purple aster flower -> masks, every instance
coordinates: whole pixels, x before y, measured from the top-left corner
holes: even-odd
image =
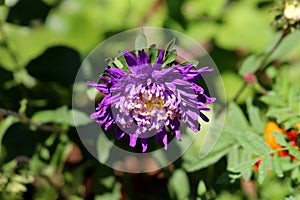
[[[118,140],[128,134],[130,138],[130,146],[135,147],[138,138],[140,138],[143,153],[147,150],[148,144],[148,139],[153,136],[155,140],[163,143],[165,149],[167,149],[168,141],[168,133],[172,134],[179,140],[181,139],[180,134],[180,121],[186,126],[196,132],[200,130],[200,125],[198,121],[199,115],[205,122],[209,119],[201,112],[211,110],[204,104],[213,102],[216,98],[211,98],[204,94],[204,89],[195,83],[202,77],[202,74],[213,71],[213,68],[205,67],[200,69],[196,69],[191,62],[184,65],[175,65],[168,67],[164,66],[164,57],[168,52],[160,49],[157,57],[152,64],[150,58],[144,50],[140,50],[135,57],[131,52],[124,51],[124,57],[128,66],[128,70],[117,68],[107,68],[102,76],[100,76],[101,83],[88,82],[89,85],[94,87],[102,93],[106,95],[98,105],[95,113],[91,114],[91,118],[96,120],[98,124],[106,130],[114,127],[115,137]]]

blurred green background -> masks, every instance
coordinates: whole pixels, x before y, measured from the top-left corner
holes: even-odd
[[[243,78],[238,72],[243,60],[251,53],[264,54],[279,35],[271,25],[274,16],[273,1],[268,0],[96,0],[0,0],[0,108],[16,112],[17,117],[0,111],[0,146],[1,150],[0,167],[0,199],[97,199],[196,199],[205,194],[203,199],[255,199],[247,189],[253,189],[250,181],[248,187],[238,181],[234,182],[218,179],[226,170],[225,152],[218,155],[193,172],[181,167],[185,161],[180,159],[163,170],[146,174],[130,174],[117,172],[101,164],[87,152],[78,138],[71,115],[72,89],[76,74],[83,60],[94,47],[109,37],[126,30],[141,27],[163,27],[179,31],[194,39],[206,49],[220,70],[226,88],[227,100],[232,100],[243,83]],[[297,32],[289,37],[274,57],[289,67],[285,74],[293,80],[297,80],[299,76],[300,34]],[[275,180],[271,175],[263,185],[258,186],[260,199],[283,199],[291,189],[288,179]],[[58,128],[64,133],[58,133],[54,130],[44,131],[29,123],[26,119]],[[243,108],[247,96],[256,94],[255,88],[248,87],[239,100]],[[271,89],[273,81],[265,78],[266,89]],[[191,158],[197,158],[197,150]]]

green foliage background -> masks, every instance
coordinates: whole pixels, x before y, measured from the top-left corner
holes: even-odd
[[[292,162],[287,157],[277,157],[277,152],[264,143],[264,125],[272,119],[286,129],[292,128],[300,119],[300,31],[295,31],[287,35],[279,46],[265,62],[267,69],[257,77],[257,83],[247,86],[237,101],[232,101],[245,81],[242,76],[247,72],[253,73],[258,69],[262,59],[273,47],[282,33],[270,25],[276,15],[273,6],[279,2],[264,0],[78,0],[0,0],[0,169],[0,199],[75,199],[217,199],[221,200],[232,199],[300,199],[300,156],[297,147],[293,147],[277,134],[277,141],[297,159]],[[228,112],[224,129],[216,146],[206,157],[200,159],[198,154],[200,142],[195,142],[182,158],[166,168],[154,173],[142,174],[130,174],[117,172],[101,164],[87,152],[78,138],[72,117],[71,105],[72,97],[72,84],[82,61],[95,46],[107,38],[122,31],[143,26],[164,27],[179,31],[191,37],[204,46],[215,62],[221,72],[227,94]],[[258,172],[253,172],[252,167],[259,159],[263,159]],[[90,122],[89,117],[81,112],[82,126]]]

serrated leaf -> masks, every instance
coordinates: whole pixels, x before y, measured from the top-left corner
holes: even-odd
[[[183,167],[189,172],[193,172],[209,166],[209,165],[213,164],[223,157],[224,156],[230,151],[231,147],[234,143],[235,142],[233,137],[230,134],[226,133],[222,133],[217,143],[213,149],[204,157],[195,161],[195,163],[193,159],[193,162],[185,162],[183,163]]]
[[[288,150],[290,155],[294,156],[296,159],[300,159],[300,155],[299,148],[297,147],[290,147]]]
[[[261,133],[264,131],[264,126],[263,121],[260,116],[260,113],[258,108],[252,105],[252,97],[249,97],[246,102],[248,115],[249,117],[250,122],[255,131]]]
[[[176,195],[177,199],[188,199],[191,189],[190,191],[190,186],[187,174],[181,169],[176,169],[178,170],[175,170],[169,181],[169,184],[172,189]]]
[[[297,93],[295,89],[296,88],[292,86],[289,91],[288,100],[288,105],[291,110],[293,110],[294,106],[295,103],[297,102],[296,97],[297,99]]]
[[[255,146],[260,153],[261,154],[269,154],[271,149],[266,143],[263,139],[263,138],[258,135],[254,133],[250,134],[249,133],[248,140],[251,141],[252,141],[252,145]]]
[[[275,117],[273,116],[279,115],[283,113],[289,112],[291,111],[290,108],[272,108],[268,110],[266,114],[266,116],[271,117]]]
[[[147,38],[145,34],[144,33],[143,29],[138,33],[135,43],[135,49],[137,50],[141,50],[147,48]]]
[[[228,115],[227,119],[230,125],[231,126],[237,130],[238,130],[241,132],[245,132],[249,130],[250,129],[249,124],[244,114],[239,106],[233,102],[230,102],[228,109]]]
[[[300,117],[294,117],[296,118],[291,118],[291,119],[283,123],[284,128],[286,129],[293,128],[295,125],[296,124],[299,122],[300,122]]]
[[[300,115],[296,113],[282,113],[282,114],[277,116],[277,121],[279,124],[289,120],[292,119],[294,119]]]
[[[281,133],[274,131],[270,134],[274,136],[275,136],[276,140],[276,142],[282,146],[288,146],[288,143],[286,141],[285,136]]]
[[[240,75],[244,75],[244,74],[249,72],[250,73],[254,73],[259,67],[261,60],[261,58],[259,56],[255,55],[251,55],[245,59],[240,68],[239,73]]]
[[[267,174],[268,170],[268,163],[267,159],[262,159],[259,166],[258,171],[258,180],[259,184],[262,184]]]
[[[227,167],[228,169],[232,167],[237,165],[239,162],[239,155],[238,146],[235,146],[231,148],[227,156]]]
[[[254,141],[250,139],[251,138],[247,135],[252,133],[240,133],[236,135],[236,137],[240,145],[248,151],[252,153],[253,154],[259,155],[261,154],[263,150],[262,150],[258,147],[253,144]],[[255,136],[255,138],[252,138],[255,140],[259,138],[259,136]]]
[[[252,154],[245,150],[243,150],[241,156],[241,160],[240,162],[246,161],[252,159]],[[242,179],[245,180],[250,180],[253,172],[252,168],[248,168],[242,175]]]
[[[241,162],[235,166],[234,166],[228,170],[231,170],[229,171],[236,172],[242,174],[248,170],[248,169],[253,167],[253,166],[259,159],[260,158],[256,158],[252,159]]]
[[[269,105],[274,106],[281,106],[279,107],[285,106],[286,103],[284,101],[280,96],[274,95],[265,95],[267,96],[263,96],[259,99],[263,102]]]
[[[277,173],[278,177],[283,177],[283,172],[281,162],[279,158],[278,152],[276,152],[272,158],[272,160],[275,172]]]

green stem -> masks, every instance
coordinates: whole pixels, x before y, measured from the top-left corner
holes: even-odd
[[[13,111],[2,108],[0,108],[0,119],[3,116],[12,116],[16,118],[21,122],[28,125],[33,126],[40,130],[45,131],[53,132],[58,133],[65,133],[65,131],[57,127],[55,127],[48,125],[41,124],[33,121],[25,116]]]
[[[255,73],[256,76],[259,76],[270,66],[266,64],[268,63],[270,57],[280,45],[284,39],[289,33],[289,31],[287,30],[283,30],[281,36],[274,46],[266,53],[259,66]],[[236,94],[233,99],[234,102],[238,102],[237,101],[243,92],[247,87],[247,83],[245,81],[243,84]]]

